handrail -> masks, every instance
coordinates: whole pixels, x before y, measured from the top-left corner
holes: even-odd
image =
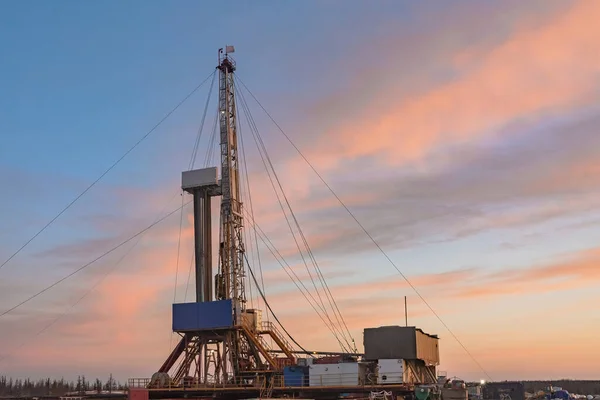
[[[295,358],[293,352],[293,348],[290,344],[285,338],[277,329],[273,323],[269,321],[266,321],[261,323],[261,333],[268,333],[275,341],[281,349],[287,356],[291,363],[295,363]]]
[[[128,381],[128,387],[129,389],[134,388],[147,388],[150,383],[150,378],[130,378]]]
[[[271,354],[269,354],[268,348],[263,347],[261,342],[262,338],[258,335],[255,334],[249,330],[246,326],[242,325],[242,330],[248,339],[253,342],[257,347],[259,351],[271,366],[276,367],[276,363]]]
[[[150,378],[132,378],[128,380],[128,384],[129,390],[144,389],[152,391],[156,390],[165,391],[189,390],[234,389],[252,388],[264,392],[268,392],[274,389],[283,389],[291,387],[300,387],[295,384],[291,386],[289,380],[286,384],[283,373],[275,373],[272,376],[270,385],[263,377],[255,380],[252,384],[241,378],[231,378],[227,383],[219,382],[214,382],[202,383],[197,380],[192,380],[186,381],[181,384],[177,384],[170,382],[163,387],[149,387]],[[402,377],[398,374],[388,374],[388,383],[384,382],[372,383],[360,378],[358,373],[344,373],[316,374],[312,373],[303,382],[302,387],[311,387],[315,388],[322,387],[346,387],[350,390],[352,388],[377,388],[379,389],[388,386],[397,386],[414,387],[415,383],[402,383],[397,381]]]
[[[261,330],[273,332],[278,338],[285,346],[287,350],[291,352],[293,349],[293,347],[279,331],[273,323],[269,321],[264,321],[261,325]]]

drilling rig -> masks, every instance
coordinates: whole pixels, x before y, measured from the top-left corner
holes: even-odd
[[[193,196],[196,302],[173,304],[172,329],[182,338],[150,382],[150,388],[225,385],[248,386],[268,386],[272,376],[286,365],[293,365],[295,361],[293,348],[273,324],[262,320],[261,310],[246,308],[246,295],[244,286],[246,257],[243,236],[243,206],[240,189],[240,176],[238,150],[238,128],[234,76],[236,65],[230,54],[234,52],[233,45],[219,50],[218,66],[219,84],[219,119],[221,176],[219,180],[217,167],[190,170],[182,173],[182,189]],[[213,279],[212,258],[211,204],[212,198],[220,196],[220,231],[218,247],[218,272]],[[270,348],[265,336],[269,336],[278,348]],[[276,353],[286,355],[278,358]]]
[[[157,372],[150,378],[130,379],[128,398],[132,400],[191,398],[236,399],[280,397],[330,399],[380,393],[405,396],[412,396],[418,384],[434,384],[436,380],[435,368],[439,363],[438,337],[424,333],[419,328],[393,326],[364,329],[365,354],[358,354],[355,348],[351,353],[347,352],[324,308],[322,310],[331,324],[329,328],[340,343],[343,353],[309,351],[301,347],[280,324],[282,330],[300,350],[294,348],[271,322],[263,321],[261,309],[247,308],[245,284],[247,270],[274,319],[279,322],[260,288],[247,258],[244,240],[244,221],[255,226],[252,212],[245,213],[241,190],[240,160],[244,167],[242,142],[236,113],[235,62],[230,55],[234,50],[230,45],[218,52],[218,111],[219,129],[214,131],[213,139],[220,138],[220,169],[216,166],[182,172],[181,189],[193,196],[195,302],[172,304],[172,330],[180,336],[180,340]],[[211,223],[213,198],[220,198],[218,241],[214,243]],[[213,275],[213,250],[217,250],[218,270]],[[240,98],[242,109],[249,121],[245,99]],[[430,389],[422,388],[422,392],[429,395]],[[238,135],[240,140],[241,155],[238,152]]]

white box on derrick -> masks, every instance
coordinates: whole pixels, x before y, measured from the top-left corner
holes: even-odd
[[[187,190],[207,186],[218,185],[218,176],[217,167],[210,167],[206,168],[182,172],[182,190]]]

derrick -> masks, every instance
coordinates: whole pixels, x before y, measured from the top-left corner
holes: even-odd
[[[436,368],[439,363],[438,338],[411,327],[387,327],[364,330],[365,354],[358,354],[354,340],[287,198],[259,132],[255,125],[242,93],[236,89],[236,65],[230,54],[234,50],[229,45],[224,51],[220,50],[217,69],[219,77],[218,113],[211,143],[219,137],[220,166],[197,168],[182,172],[182,190],[193,196],[194,216],[194,260],[196,283],[196,302],[173,304],[172,330],[180,335],[180,340],[159,370],[150,380],[130,380],[130,389],[142,388],[152,394],[152,398],[205,397],[236,399],[308,394],[312,397],[332,398],[344,392],[358,395],[383,391],[403,395],[413,392],[417,384],[436,384]],[[308,351],[295,341],[272,310],[248,260],[246,245],[252,252],[252,242],[245,243],[244,223],[253,227],[256,242],[260,239],[286,272],[340,345],[341,353]],[[246,169],[245,182],[249,186],[242,134],[238,128],[238,99],[283,214],[315,292],[315,297],[277,250],[254,219],[251,198],[248,193],[248,210],[243,206],[241,165]],[[213,199],[220,199],[218,241],[213,244],[211,225]],[[262,310],[253,306],[252,287],[257,289],[266,307],[278,325],[267,320],[263,321]],[[218,270],[213,274],[213,247],[217,248]],[[247,307],[246,278],[248,282],[251,307]]]
[[[358,355],[353,339],[301,230],[274,170],[272,172],[290,212],[289,218],[278,195],[279,202],[291,232],[295,224],[308,258],[315,268],[317,281],[321,283],[325,296],[320,296],[300,244],[296,243],[316,292],[318,300],[311,295],[305,297],[346,352],[335,354],[314,363],[321,366],[307,375],[281,376],[282,366],[307,367],[308,358],[296,360],[295,355],[314,356],[295,341],[276,317],[266,300],[248,262],[243,233],[245,219],[259,231],[252,214],[248,217],[241,198],[236,93],[234,81],[235,63],[229,55],[234,50],[229,45],[224,52],[219,50],[219,119],[221,177],[216,167],[185,171],[182,175],[182,189],[193,196],[196,297],[195,303],[173,304],[173,330],[182,337],[159,370],[143,388],[156,388],[156,397],[173,398],[166,390],[183,389],[176,394],[187,397],[186,388],[194,388],[196,395],[206,395],[212,391],[230,395],[237,389],[240,396],[249,393],[295,395],[299,392],[307,392],[305,378],[309,375],[313,393],[325,393],[324,387],[336,386],[330,392],[346,393],[350,390],[362,393],[378,388],[394,389],[398,393],[405,393],[415,383],[433,383],[436,378],[436,368],[439,363],[437,336],[428,335],[413,327],[383,327],[365,330],[365,355]],[[246,307],[245,270],[244,260],[265,304],[283,331],[302,351],[296,350],[274,324],[262,321],[262,311]],[[0,314],[4,316],[119,248],[184,207],[183,200],[180,208],[168,214],[100,256],[27,299]],[[211,216],[211,201],[220,196],[220,230],[218,244],[218,273],[213,275]],[[304,156],[290,140],[295,148],[364,232],[431,310],[430,306]],[[332,383],[323,377],[328,368],[352,368],[352,383],[338,375]],[[156,128],[153,128],[49,223],[47,227],[85,193]],[[258,132],[252,132],[266,157],[263,161],[268,174],[273,167]],[[0,266],[1,268],[42,231],[45,227]],[[277,260],[278,251],[269,248],[270,240],[261,238]],[[332,307],[333,319],[328,315],[326,302]],[[175,111],[202,83],[167,115]],[[287,378],[285,385],[273,378]],[[253,120],[248,117],[251,130],[255,129]],[[267,335],[276,345],[267,343]],[[289,382],[301,382],[292,387]],[[192,156],[194,161],[198,142]],[[275,123],[282,133],[289,139],[280,127]],[[299,372],[296,368],[287,372]],[[134,390],[138,385],[129,385]],[[379,377],[375,372],[379,367]]]
[[[216,166],[182,172],[182,189],[193,196],[194,214],[194,235],[196,290],[196,301],[192,303],[173,304],[173,330],[182,337],[149,384],[149,388],[198,386],[233,385],[268,386],[270,377],[285,366],[295,364],[294,349],[272,323],[262,321],[262,310],[246,308],[245,275],[244,213],[240,187],[240,159],[238,149],[238,126],[236,114],[236,92],[234,84],[235,63],[229,54],[234,51],[231,45],[219,50],[219,88],[218,111],[220,147],[220,179]],[[220,197],[218,256],[218,271],[213,280],[212,255],[211,204],[214,197]],[[270,346],[265,336],[272,338],[277,347]],[[275,355],[281,351],[285,356],[284,362]]]

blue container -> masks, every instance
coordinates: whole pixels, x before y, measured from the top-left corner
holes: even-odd
[[[286,366],[283,371],[284,377],[284,386],[289,387],[299,387],[308,385],[308,368],[301,366]]]
[[[174,332],[183,332],[207,330],[232,328],[234,324],[232,300],[221,300],[210,302],[173,304],[173,311],[172,328]]]

